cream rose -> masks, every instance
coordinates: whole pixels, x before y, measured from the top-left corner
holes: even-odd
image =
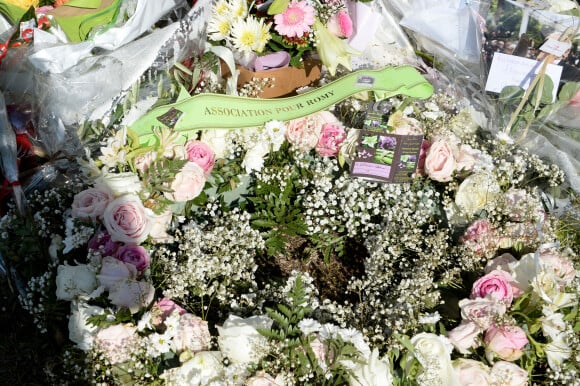
[[[455,199],[456,204],[464,211],[469,214],[474,214],[486,207],[488,203],[494,202],[500,193],[500,187],[497,181],[491,174],[485,173],[478,173],[469,176],[461,183],[457,191]]]
[[[491,385],[490,369],[486,365],[479,361],[461,358],[454,361],[453,366],[457,374],[459,381],[462,386],[486,386]]]
[[[497,361],[493,366],[490,372],[491,383],[494,385],[517,386],[526,386],[528,383],[528,374],[525,370],[514,364],[509,362],[503,361]]]
[[[351,374],[348,380],[350,386],[360,386],[393,385],[393,380],[389,363],[386,357],[379,358],[379,354],[378,349],[375,348],[364,362],[355,364],[354,368],[351,369]]]
[[[428,377],[430,380],[437,379],[437,383],[442,385],[459,386],[460,384],[451,362],[450,356],[453,349],[453,345],[446,337],[430,333],[419,333],[411,338],[411,343],[415,349],[414,356],[424,368],[417,378],[420,384],[423,377]]]
[[[130,172],[125,172],[123,173],[104,173],[97,180],[97,184],[105,186],[110,189],[115,197],[121,196],[127,194],[135,194],[141,191],[142,187],[141,182],[137,174]]]
[[[473,322],[467,321],[463,321],[461,324],[448,332],[448,337],[450,341],[460,353],[465,354],[469,354],[474,347],[475,349],[478,345],[477,338],[481,331],[477,324]]]
[[[255,316],[245,319],[231,314],[228,319],[224,322],[222,326],[217,326],[219,334],[218,341],[219,346],[224,355],[228,358],[235,364],[241,364],[245,365],[258,362],[266,353],[265,349],[267,346],[268,340],[255,329],[260,328],[270,328],[273,322],[268,316]]]

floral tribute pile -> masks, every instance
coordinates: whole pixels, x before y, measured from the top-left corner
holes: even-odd
[[[11,201],[0,221],[0,250],[22,304],[42,332],[61,331],[67,339],[60,362],[46,371],[50,384],[147,385],[493,385],[580,384],[579,254],[578,197],[566,188],[566,176],[559,168],[520,146],[511,134],[489,124],[490,119],[450,83],[440,81],[438,90],[426,101],[397,95],[384,100],[370,92],[351,96],[317,113],[287,121],[269,120],[263,126],[230,130],[207,128],[186,136],[169,128],[152,127],[155,140],[143,145],[125,118],[142,112],[129,95],[109,122],[88,122],[79,130],[84,152],[43,162],[43,180],[28,188],[23,212]],[[267,44],[297,44],[288,51],[291,57],[307,45],[321,20],[346,34],[348,12],[341,2],[272,2],[283,9],[274,16],[254,19],[245,1],[218,1],[208,27],[209,41],[230,40],[233,49],[261,52]],[[384,183],[351,176],[350,170],[368,109],[379,102],[386,133],[403,136],[420,135],[424,137],[411,183]],[[217,58],[207,52],[174,66],[160,91],[159,101],[175,100],[186,74],[194,94],[224,90]],[[320,79],[321,86],[349,72],[340,61]],[[578,84],[563,88],[559,100],[572,103]],[[243,46],[250,41],[238,35],[250,31],[262,40],[260,47]],[[219,11],[243,9],[244,21],[224,17]],[[233,22],[226,34],[221,23]],[[567,213],[558,210],[567,201]]]

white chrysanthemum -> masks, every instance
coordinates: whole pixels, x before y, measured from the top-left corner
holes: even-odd
[[[214,6],[213,11],[213,15],[217,15],[221,16],[230,17],[232,16],[231,11],[231,4],[226,0],[218,0]]]
[[[229,5],[230,16],[235,19],[241,18],[239,19],[245,18],[248,14],[248,8],[246,0],[233,0]]]
[[[232,43],[239,51],[246,55],[250,55],[254,52],[258,53],[263,51],[267,43],[271,37],[268,26],[265,25],[262,20],[259,20],[250,15],[247,19],[235,21],[232,26]]]
[[[227,15],[214,15],[210,20],[207,27],[208,37],[210,40],[217,41],[225,40],[229,38],[230,33],[232,26],[231,18]]]

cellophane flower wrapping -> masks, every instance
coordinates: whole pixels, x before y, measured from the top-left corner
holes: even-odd
[[[485,41],[489,2],[305,2],[221,0],[163,5],[147,1],[131,2],[111,30],[110,46],[102,43],[108,31],[98,32],[87,41],[73,44],[55,40],[56,31],[36,31],[34,51],[29,46],[22,59],[34,64],[23,73],[31,78],[35,145],[44,151],[40,166],[24,184],[27,201],[23,212],[8,198],[0,222],[0,273],[18,292],[18,302],[42,334],[63,338],[48,355],[59,364],[44,372],[53,384],[377,385],[550,384],[577,384],[580,348],[578,336],[579,244],[576,138],[566,130],[576,127],[574,94],[532,122],[526,136],[505,129],[506,115],[498,96],[485,92],[484,58],[478,55]],[[262,90],[276,85],[265,77],[238,84],[236,69],[276,52],[267,62],[300,68],[300,58],[320,60],[320,79],[294,90],[292,98],[258,99],[257,107],[243,110]],[[373,73],[413,74],[414,83],[393,92],[377,87]],[[359,87],[309,114],[300,110],[335,97],[333,87],[351,76]],[[551,162],[547,142],[535,151],[542,138],[558,149],[559,163]],[[356,164],[387,171],[387,175],[356,173]],[[239,15],[234,29],[222,15]],[[266,32],[275,38],[262,45]],[[145,10],[158,10],[153,20]],[[56,61],[44,59],[70,53]]]

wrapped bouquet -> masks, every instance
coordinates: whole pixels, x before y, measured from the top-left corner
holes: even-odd
[[[427,1],[407,2],[277,1],[199,1],[194,5],[177,2],[168,15],[139,24],[140,16],[153,2],[139,1],[110,29],[89,34],[84,42],[55,43],[30,55],[29,61],[45,67],[39,78],[53,82],[62,77],[106,84],[100,75],[118,73],[122,82],[109,90],[114,102],[87,97],[83,108],[75,112],[66,102],[49,122],[42,107],[24,116],[12,90],[7,90],[6,113],[1,128],[2,163],[6,189],[0,227],[0,278],[46,340],[57,337],[41,369],[49,384],[174,385],[493,385],[578,384],[580,365],[580,243],[579,200],[572,173],[522,146],[535,124],[562,117],[561,109],[575,109],[579,86],[573,80],[557,87],[556,100],[546,100],[548,79],[541,72],[526,93],[509,87],[497,95],[484,91],[470,55],[445,56],[435,36],[424,36],[419,5],[428,5],[452,19],[465,14],[481,24],[466,24],[477,48],[482,42],[485,6],[443,9]],[[301,84],[288,82],[280,67],[304,72],[310,68],[316,76]],[[62,50],[79,53],[71,62],[48,60]],[[11,199],[14,186],[21,186],[20,201]],[[63,146],[64,138],[73,138],[75,146]],[[123,37],[120,41],[112,38],[115,28]],[[15,143],[16,134],[31,141]],[[263,93],[275,89],[279,99]],[[413,44],[425,50],[414,55]],[[35,31],[35,44],[44,36]],[[149,47],[161,35],[162,43]]]

